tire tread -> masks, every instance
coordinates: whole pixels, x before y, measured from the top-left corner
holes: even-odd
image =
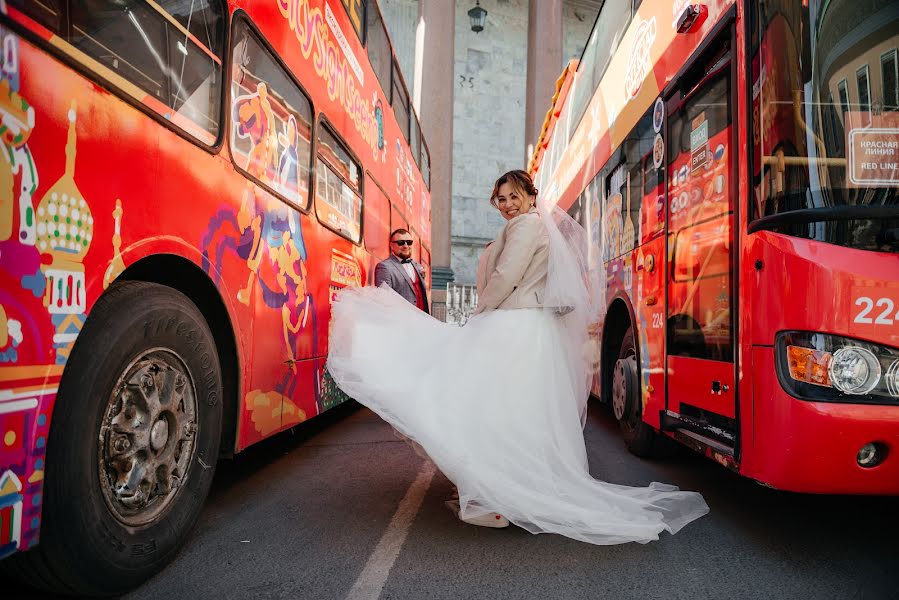
[[[79,352],[78,342],[85,344],[102,343],[105,331],[125,322],[133,322],[133,307],[138,303],[148,311],[169,306],[194,311],[199,323],[205,324],[208,336],[212,340],[211,331],[198,307],[184,294],[173,288],[149,282],[124,280],[115,282],[98,300],[93,307],[67,363],[60,386],[60,393],[84,389],[85,366],[91,364],[93,356],[89,350]],[[64,547],[66,532],[57,537],[52,531],[44,531],[45,524],[64,522],[62,503],[51,502],[46,492],[42,510],[42,542],[32,549],[12,555],[0,562],[0,572],[11,579],[42,591],[68,595],[104,597],[120,594],[130,587],[115,583],[103,588],[90,582],[74,567],[61,558],[69,553]],[[62,422],[75,407],[56,402],[48,443],[48,459],[55,440],[65,440]],[[62,465],[56,465],[47,460],[48,469],[45,484],[45,493],[54,468],[62,469]],[[163,567],[177,552],[177,547],[158,558]],[[221,385],[220,364],[218,384]],[[215,432],[216,441],[220,434]]]

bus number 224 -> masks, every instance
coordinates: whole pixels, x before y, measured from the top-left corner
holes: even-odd
[[[895,308],[895,304],[893,300],[889,298],[880,298],[875,301],[871,298],[862,296],[856,299],[855,305],[862,308],[854,318],[854,322],[862,324],[889,325],[894,325],[894,319],[899,321],[899,311],[893,317],[893,312]],[[877,309],[873,314],[881,313],[875,318],[869,316],[876,305]]]

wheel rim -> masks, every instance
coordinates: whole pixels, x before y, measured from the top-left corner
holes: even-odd
[[[197,415],[196,390],[189,371],[181,357],[171,350],[157,348],[145,352],[127,366],[117,381],[108,400],[99,434],[98,465],[101,489],[107,505],[114,516],[125,525],[134,527],[147,525],[158,519],[172,503],[187,474],[196,447]]]
[[[623,421],[627,402],[627,379],[625,359],[618,359],[615,364],[612,383],[612,403],[614,414],[617,420]]]

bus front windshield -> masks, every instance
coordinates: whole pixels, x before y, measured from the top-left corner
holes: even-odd
[[[754,190],[750,212],[761,227],[790,235],[860,249],[885,252],[899,252],[899,5],[895,0],[756,0],[751,20],[752,114]]]

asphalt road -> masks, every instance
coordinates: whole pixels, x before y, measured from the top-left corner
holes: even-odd
[[[625,451],[609,410],[592,405],[585,433],[593,476],[609,481],[639,486],[658,480],[703,493],[712,511],[677,534],[646,545],[593,546],[554,535],[532,535],[519,528],[484,529],[459,522],[443,505],[452,485],[438,472],[429,480],[428,465],[369,410],[347,405],[219,465],[212,491],[196,529],[174,563],[125,599],[130,600],[230,598],[326,599],[363,598],[380,588],[380,598],[479,599],[531,598],[598,599],[801,599],[899,598],[899,501],[895,498],[803,496],[774,491],[738,477],[721,467],[686,451],[661,463],[640,460]],[[398,532],[396,519],[409,525],[404,539]]]

